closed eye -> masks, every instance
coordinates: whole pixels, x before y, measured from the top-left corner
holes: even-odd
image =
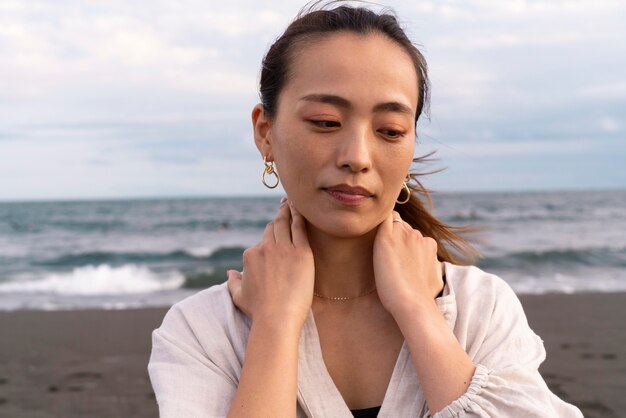
[[[406,134],[402,131],[393,129],[382,129],[377,132],[379,132],[388,138],[397,139],[402,137]]]
[[[329,129],[341,127],[341,123],[336,121],[328,120],[310,120],[311,123],[317,127],[325,129]]]

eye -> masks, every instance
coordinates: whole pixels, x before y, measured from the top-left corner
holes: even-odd
[[[403,131],[395,129],[382,129],[378,131],[378,132],[387,137],[393,139],[398,139],[404,137],[405,133]]]
[[[311,120],[308,122],[310,122],[318,128],[327,129],[339,128],[341,126],[340,122],[335,121],[331,120]]]

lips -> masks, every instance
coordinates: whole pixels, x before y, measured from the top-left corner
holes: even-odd
[[[352,205],[357,205],[367,200],[373,196],[371,192],[365,188],[360,186],[353,186],[345,184],[336,185],[324,188],[322,189],[336,201],[343,204]]]
[[[368,190],[360,186],[352,186],[344,184],[340,184],[342,185],[337,185],[329,187],[324,188],[326,191],[340,193],[350,195],[357,195],[367,197],[373,196],[373,194]]]

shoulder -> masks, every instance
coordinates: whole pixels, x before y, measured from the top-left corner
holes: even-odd
[[[213,310],[212,307],[226,307],[232,304],[226,282],[210,287],[200,291],[176,303],[172,307],[172,309],[191,312],[207,310]]]
[[[179,340],[192,342],[201,345],[207,353],[217,346],[222,346],[226,343],[234,345],[235,350],[245,348],[245,340],[249,332],[250,323],[248,318],[233,305],[226,282],[206,289],[186,298],[175,304],[168,310],[158,331]]]
[[[503,353],[512,351],[511,347],[523,347],[541,360],[545,355],[541,341],[530,328],[522,306],[518,298],[509,284],[496,275],[488,273],[475,266],[460,266],[446,263],[446,275],[450,288],[450,295],[456,302],[456,319],[454,327],[455,334],[462,342],[469,353],[479,356],[480,352],[489,352],[501,349]]]
[[[152,333],[152,349],[148,366],[148,371],[159,406],[161,416],[225,416],[238,384],[245,348],[244,338],[245,324],[230,300],[227,287],[224,283],[199,292],[173,305],[166,314],[162,325]]]
[[[509,301],[517,299],[511,287],[501,278],[496,275],[486,272],[475,266],[462,266],[449,263],[445,263],[446,277],[458,300],[460,297],[463,302],[468,302],[477,301],[473,297],[480,296],[481,303],[488,301],[496,301],[502,299]]]
[[[220,315],[226,313],[231,307],[232,303],[228,294],[228,290],[225,283],[213,286],[186,298],[174,304],[167,312],[162,325],[170,325],[171,322],[176,323],[182,321],[194,321],[197,319],[202,319],[213,318],[216,314]]]
[[[478,314],[485,319],[493,316],[506,315],[510,317],[520,317],[525,321],[523,309],[517,295],[506,281],[494,274],[488,273],[475,266],[462,266],[446,263],[446,277],[449,284],[449,290],[454,296],[459,314]]]

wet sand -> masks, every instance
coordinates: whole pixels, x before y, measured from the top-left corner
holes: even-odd
[[[103,311],[70,311],[56,312],[24,311],[0,313],[1,342],[0,349],[0,417],[14,418],[33,417],[158,417],[158,411],[146,369],[151,345],[150,338],[151,331],[159,325],[165,313],[164,309],[143,309],[137,310]]]
[[[114,311],[67,311],[59,312],[25,311],[0,313],[0,416],[16,418],[29,417],[158,417],[157,407],[146,369],[150,351],[150,334],[160,323],[167,309],[137,309]],[[587,418],[609,418],[621,416],[626,409],[626,342],[626,293],[613,294],[553,295],[525,296],[521,298],[532,327],[544,340],[549,357],[540,370],[553,391],[563,398],[579,406]]]
[[[586,418],[616,418],[625,416],[626,407],[626,293],[613,294],[547,295],[521,297],[530,325],[543,340],[547,351],[547,358],[540,368],[540,372],[553,392],[565,400],[578,406]]]

